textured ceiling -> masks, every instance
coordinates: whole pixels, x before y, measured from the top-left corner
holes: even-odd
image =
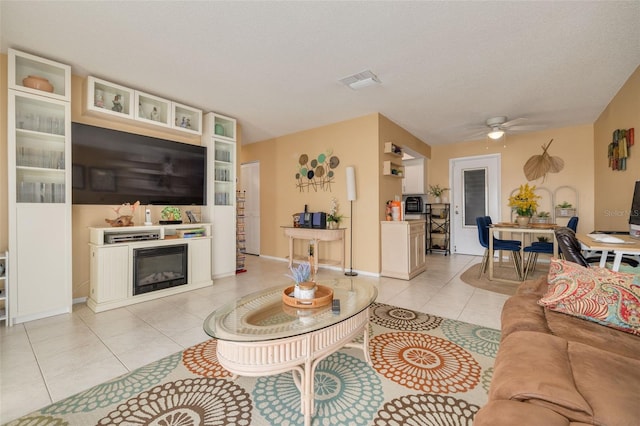
[[[0,1],[1,52],[13,47],[71,64],[74,75],[92,75],[203,109],[239,118],[246,144],[379,111],[427,143],[434,145],[464,140],[489,118],[498,115],[529,118],[529,123],[554,128],[593,122],[640,63],[640,1],[556,2],[399,2],[395,1],[285,2],[134,1],[126,2],[78,1]],[[337,80],[368,68],[378,75],[383,84],[354,92]]]

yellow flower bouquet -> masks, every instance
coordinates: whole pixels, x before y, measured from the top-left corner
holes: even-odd
[[[529,186],[528,183],[519,187],[519,192],[509,198],[509,205],[519,216],[528,217],[532,217],[536,211],[538,206],[538,199],[542,198],[534,193],[536,186]]]

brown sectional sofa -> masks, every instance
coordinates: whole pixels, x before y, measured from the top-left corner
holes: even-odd
[[[516,294],[507,300],[502,311],[502,340],[496,359],[488,403],[477,413],[473,426],[570,426],[585,425],[640,426],[640,337],[544,308],[536,303],[547,289],[546,277],[522,283]]]

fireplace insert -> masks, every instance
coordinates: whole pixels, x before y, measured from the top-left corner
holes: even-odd
[[[136,295],[186,284],[188,283],[187,269],[188,251],[188,244],[165,246],[148,248],[134,249],[133,257],[134,261],[133,276],[133,281],[134,285],[133,294]]]

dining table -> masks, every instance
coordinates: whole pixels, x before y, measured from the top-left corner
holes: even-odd
[[[532,241],[533,238],[540,234],[543,236],[551,235],[548,239],[553,242],[553,256],[558,258],[558,246],[554,231],[559,225],[546,223],[536,223],[523,226],[516,223],[504,222],[490,225],[489,231],[489,281],[500,281],[512,283],[516,283],[522,280],[514,280],[496,277],[494,273],[494,237],[498,234],[500,238],[505,239],[504,234],[509,233],[511,239],[518,239],[521,243],[520,253],[521,263],[521,268],[524,264],[524,251],[527,241]],[[518,276],[522,276],[524,271],[518,271]],[[503,259],[500,257],[500,261]]]
[[[595,233],[587,234],[579,233],[575,236],[582,245],[584,249],[591,251],[596,251],[601,252],[599,267],[606,267],[607,263],[607,259],[610,252],[614,254],[614,260],[611,269],[615,271],[619,270],[622,259],[624,255],[631,255],[635,256],[640,255],[640,239],[634,238],[627,234],[615,234]]]

